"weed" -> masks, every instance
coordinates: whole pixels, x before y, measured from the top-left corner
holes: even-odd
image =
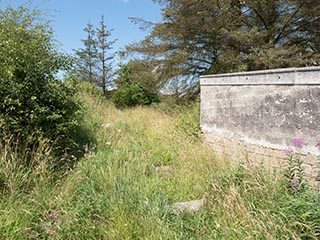
[[[285,154],[287,155],[288,162],[288,166],[286,171],[285,176],[287,180],[289,189],[292,194],[296,194],[300,193],[304,191],[306,187],[306,185],[303,166],[302,167],[303,161],[301,157],[301,150],[304,145],[302,138],[298,138],[298,137],[293,140],[293,144],[295,148],[295,149],[290,148],[290,147],[285,150]]]

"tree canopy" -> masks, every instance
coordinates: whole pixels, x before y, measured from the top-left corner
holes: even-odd
[[[143,26],[152,28],[151,33],[141,42],[131,44],[126,47],[128,52],[137,53],[148,61],[158,62],[156,69],[162,82],[168,82],[176,78],[186,83],[189,87],[196,86],[199,75],[241,71],[257,70],[298,66],[318,65],[320,50],[320,6],[318,0],[248,0],[244,1],[240,0],[153,0],[163,6],[162,11],[162,22],[154,24],[150,24],[140,19],[133,19]]]

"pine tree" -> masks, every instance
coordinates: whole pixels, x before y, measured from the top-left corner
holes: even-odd
[[[102,16],[100,21],[100,25],[96,32],[97,36],[97,54],[99,62],[98,61],[99,75],[97,79],[97,86],[101,87],[103,91],[104,94],[106,95],[108,85],[109,85],[109,87],[112,82],[113,71],[112,70],[112,61],[114,58],[114,54],[110,54],[109,52],[112,48],[112,45],[117,41],[115,40],[109,41],[108,39],[111,35],[111,30],[107,30],[104,19],[104,16]]]
[[[86,81],[90,82],[92,84],[96,84],[97,78],[96,68],[98,60],[97,45],[96,35],[92,24],[88,23],[84,30],[87,34],[87,38],[82,40],[84,46],[85,47],[75,51],[78,61],[77,67],[77,71],[81,78]]]

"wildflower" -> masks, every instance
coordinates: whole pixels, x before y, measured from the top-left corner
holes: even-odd
[[[299,148],[303,147],[304,143],[302,138],[298,137],[296,137],[295,139],[294,137],[293,143],[295,147]]]
[[[289,148],[285,149],[285,151],[284,151],[287,156],[291,156],[293,152],[293,149],[291,147],[287,147]]]
[[[106,145],[111,145],[111,142],[109,140],[107,143],[106,141]]]
[[[49,233],[50,236],[54,236],[55,234],[54,230],[50,230]]]
[[[316,145],[316,146],[320,152],[320,140]]]
[[[216,228],[219,229],[221,228],[221,225],[218,223],[216,223]]]
[[[51,214],[51,216],[53,219],[57,219],[59,215],[57,215],[59,214],[55,212]]]

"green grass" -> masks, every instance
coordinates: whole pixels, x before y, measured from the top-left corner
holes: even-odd
[[[85,103],[85,126],[96,134],[96,146],[89,146],[86,155],[71,169],[58,178],[53,176],[47,151],[51,148],[44,143],[43,147],[32,152],[33,156],[40,156],[38,163],[31,168],[26,168],[21,164],[10,168],[5,163],[19,162],[22,156],[14,154],[14,147],[5,143],[1,144],[1,171],[0,224],[0,239],[320,239],[320,196],[310,190],[298,195],[291,195],[286,188],[282,176],[269,173],[260,168],[249,168],[242,164],[231,164],[224,160],[217,159],[211,149],[199,137],[197,106],[187,108],[180,114],[167,114],[154,107],[119,110],[91,94],[83,92],[81,97]],[[173,203],[201,198],[206,195],[206,203],[202,210],[194,214],[186,213],[176,214],[168,206]],[[173,170],[165,174],[154,169],[160,166],[170,166]]]

